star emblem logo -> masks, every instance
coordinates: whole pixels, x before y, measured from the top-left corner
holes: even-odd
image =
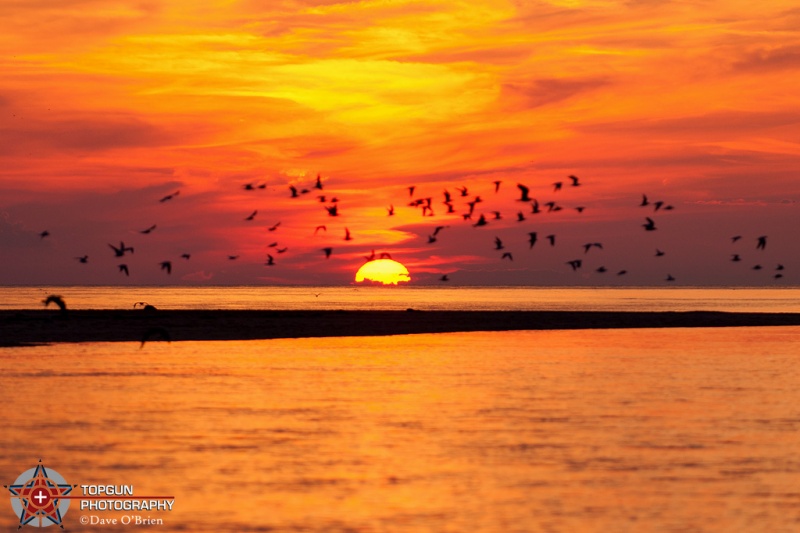
[[[4,486],[11,494],[11,501],[12,507],[19,518],[19,528],[28,525],[35,527],[46,527],[52,525],[58,525],[63,529],[62,521],[71,500],[63,497],[68,495],[77,485],[68,485],[62,476],[52,469],[48,471],[40,460],[38,466],[21,474],[14,484]]]

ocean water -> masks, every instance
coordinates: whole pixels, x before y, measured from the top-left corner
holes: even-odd
[[[5,398],[0,444],[0,484],[8,485],[40,460],[74,485],[133,485],[136,496],[174,495],[173,511],[89,511],[75,499],[62,519],[68,531],[112,531],[135,530],[220,532],[791,532],[800,530],[800,327],[491,332],[377,337],[157,343],[86,343],[0,349],[0,388]],[[768,290],[766,301],[749,292],[726,308],[797,310],[797,300]],[[162,288],[164,306],[213,304],[205,291],[172,303]],[[0,502],[0,530],[15,530],[19,522],[11,506]],[[669,297],[630,293],[629,299],[662,306]],[[674,307],[701,300],[700,293],[675,294]],[[705,293],[708,305],[719,306],[729,295]],[[132,521],[130,525],[81,523],[111,519]],[[597,298],[584,305],[633,305]],[[69,301],[81,302],[80,292],[61,291]],[[562,293],[560,305],[578,305]],[[87,308],[104,298],[86,296]],[[479,298],[463,294],[459,306]],[[405,299],[379,305],[407,305]]]
[[[766,288],[575,288],[489,287],[376,287],[372,286],[318,287],[101,287],[0,287],[0,310],[42,308],[42,300],[51,294],[61,295],[69,307],[75,309],[131,309],[136,302],[146,302],[161,309],[213,309],[338,310],[403,310],[409,308],[421,310],[547,310],[616,311],[687,311],[800,312],[800,287]]]

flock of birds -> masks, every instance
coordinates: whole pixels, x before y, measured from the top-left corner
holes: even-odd
[[[477,229],[494,225],[496,221],[505,220],[506,213],[498,210],[483,210],[482,205],[485,201],[480,194],[474,194],[465,186],[454,187],[455,192],[443,189],[441,201],[435,201],[433,196],[418,195],[419,187],[413,185],[407,187],[406,207],[417,210],[425,223],[442,211],[453,224],[458,221]],[[552,183],[552,195],[560,199],[542,202],[531,196],[531,187],[521,183],[515,184],[519,196],[514,200],[517,207],[511,220],[520,223],[568,209],[582,215],[588,207],[584,205],[565,206],[559,201],[571,189],[584,187],[584,183],[576,175],[568,175],[565,180]],[[285,199],[290,202],[302,197],[313,197],[325,209],[320,211],[320,217],[341,217],[339,197],[327,193],[322,177],[318,174],[314,182],[303,188],[290,183]],[[671,212],[676,208],[662,200],[652,201],[644,193],[638,206],[649,211],[642,215],[641,232],[657,232],[658,226],[654,217]],[[108,243],[109,250],[117,261],[117,269],[121,275],[130,276],[132,270],[125,258],[134,253],[134,248],[121,240],[117,243]],[[586,259],[592,250],[604,250],[604,244],[593,240],[582,245],[583,252],[564,261],[564,267],[576,272],[586,267]],[[557,247],[557,233],[541,235],[536,231],[526,231],[527,249],[532,250],[535,246]],[[277,257],[289,250],[288,246],[282,246],[276,241],[266,245],[264,266],[271,267],[279,263]],[[501,237],[494,235],[494,249],[501,261],[514,262],[514,252]],[[427,235],[427,245],[434,245],[441,239],[449,224],[430,224],[431,230]],[[629,272],[626,268],[610,269],[601,264],[591,267],[598,275],[611,271],[622,277]],[[250,182],[240,186],[246,194],[267,188],[267,183]],[[174,265],[174,259],[165,259],[155,263],[166,275],[171,275]],[[392,257],[388,252],[376,253],[374,249],[363,258],[367,261]],[[755,251],[766,250],[768,236],[763,235],[755,238]],[[179,190],[157,199],[162,204],[173,201],[181,195]],[[314,224],[313,237],[327,232],[329,224]],[[318,249],[326,260],[334,254],[334,246],[326,246]],[[354,241],[355,237],[348,227],[342,227],[344,242]],[[246,223],[252,223],[260,212],[255,209],[241,219]],[[142,235],[150,235],[159,228],[155,223],[137,232]],[[393,203],[385,207],[387,217],[395,217],[398,211]],[[504,182],[497,180],[492,182],[491,194],[498,194]],[[776,280],[783,277],[784,266],[778,263],[773,276]],[[279,221],[266,228],[269,234],[279,231],[282,225]],[[743,261],[743,252],[731,253],[730,262]],[[74,257],[80,264],[88,264],[89,256],[85,254]],[[673,283],[676,279],[670,272],[664,272],[664,281]],[[450,281],[451,272],[442,274],[438,279],[442,282]],[[192,257],[190,252],[184,252],[178,260],[189,261]],[[662,257],[667,253],[656,246],[654,256]],[[41,239],[53,237],[46,229],[39,234]],[[731,239],[734,246],[744,238],[736,234]],[[239,254],[229,254],[227,259],[234,262],[239,258]],[[767,268],[757,263],[751,269],[760,270]],[[504,222],[505,229],[510,226]]]

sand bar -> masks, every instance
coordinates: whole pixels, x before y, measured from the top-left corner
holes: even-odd
[[[158,331],[166,331],[172,341],[191,340],[236,340],[286,338],[354,336],[375,336],[426,333],[489,331],[637,328],[776,326],[800,326],[800,313],[733,313],[704,311],[688,312],[597,312],[555,311],[261,311],[161,310],[150,312],[139,310],[77,310],[64,313],[54,310],[0,311],[0,346],[19,346],[63,342],[141,341],[148,331],[153,340],[158,340]]]

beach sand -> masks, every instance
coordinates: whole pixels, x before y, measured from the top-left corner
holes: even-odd
[[[278,311],[160,310],[156,311],[130,310],[76,310],[63,313],[53,310],[0,311],[0,346],[20,346],[64,342],[89,342],[159,340],[166,333],[171,341],[192,340],[238,340],[284,338],[393,335],[426,333],[489,331],[633,328],[768,326],[800,326],[800,313],[735,313],[699,311],[693,312],[591,312],[557,311]]]

